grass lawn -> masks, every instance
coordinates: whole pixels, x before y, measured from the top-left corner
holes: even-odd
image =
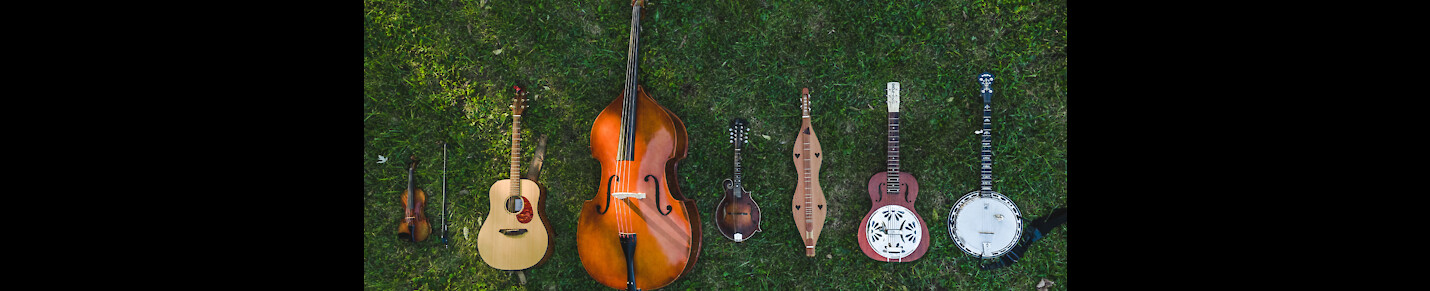
[[[641,42],[640,81],[650,95],[687,123],[690,156],[678,165],[680,191],[697,201],[704,230],[703,250],[693,271],[665,289],[1032,290],[1042,278],[1055,282],[1054,290],[1067,289],[1067,226],[1063,225],[1029,249],[1023,260],[1009,269],[980,271],[978,259],[959,251],[949,238],[945,222],[954,200],[977,187],[980,102],[976,74],[994,72],[995,191],[1011,196],[1029,220],[1067,204],[1067,10],[1065,1],[697,1],[653,0],[646,9]],[[605,289],[586,274],[575,250],[577,216],[583,201],[597,197],[599,162],[590,156],[590,122],[622,91],[630,23],[630,1],[475,1],[364,0],[364,287],[371,290],[522,289],[555,290]],[[546,263],[526,271],[524,285],[515,273],[491,269],[479,257],[474,239],[489,210],[487,188],[508,175],[512,85],[530,89],[530,107],[523,116],[523,172],[534,154],[536,137],[549,136],[540,181],[548,189],[547,214],[554,229],[556,251]],[[921,184],[916,209],[929,224],[932,242],[927,255],[913,263],[881,263],[863,256],[856,241],[858,222],[872,205],[864,188],[870,176],[885,168],[885,82],[902,83],[902,171],[913,174]],[[812,120],[826,154],[819,177],[830,208],[815,258],[806,258],[788,208],[798,176],[790,156],[800,121],[799,92],[805,86],[812,90]],[[733,153],[725,133],[731,118],[749,119],[752,137],[742,157],[745,185],[764,209],[763,231],[741,245],[719,236],[711,213],[722,192],[718,182],[733,175]],[[436,236],[418,244],[396,240],[408,155],[421,157],[415,181],[430,194],[426,212],[434,226],[441,221],[442,145],[448,141],[447,195],[452,243],[443,248]]]

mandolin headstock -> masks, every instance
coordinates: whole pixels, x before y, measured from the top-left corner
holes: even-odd
[[[888,108],[888,112],[900,112],[900,88],[898,82],[889,82],[886,87]]]
[[[741,118],[737,118],[732,121],[731,126],[727,131],[729,133],[730,137],[729,141],[734,145],[735,149],[740,149],[742,145],[748,143],[748,134],[749,130],[747,121]]]
[[[513,100],[513,104],[509,106],[513,111],[513,115],[519,116],[523,114],[525,108],[527,108],[525,96],[529,93],[518,86],[512,86],[517,91]]]

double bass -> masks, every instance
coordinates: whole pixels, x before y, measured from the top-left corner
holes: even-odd
[[[876,260],[888,262],[910,262],[921,258],[927,251],[930,241],[926,223],[913,207],[918,193],[918,184],[912,174],[899,171],[900,153],[899,149],[900,129],[900,97],[899,82],[889,82],[886,87],[888,108],[888,122],[887,171],[874,174],[868,182],[868,189],[872,204],[872,208],[862,220],[858,234],[861,249],[866,256]]]
[[[406,188],[402,194],[402,198],[404,210],[404,217],[401,221],[398,231],[398,239],[407,241],[417,242],[426,240],[431,232],[431,228],[424,212],[426,198],[425,193],[422,189],[416,187],[414,179],[415,168],[418,163],[418,159],[414,155],[410,157],[412,161],[408,168],[408,182]]]
[[[680,194],[675,172],[678,161],[685,158],[689,146],[684,123],[672,112],[659,104],[637,83],[640,22],[644,1],[638,0],[632,3],[632,18],[626,75],[622,94],[606,106],[593,122],[590,138],[591,154],[601,165],[597,194],[584,202],[578,219],[577,250],[583,267],[593,279],[610,288],[633,290],[662,288],[691,270],[699,254],[701,239],[699,216],[694,200],[687,199]]]

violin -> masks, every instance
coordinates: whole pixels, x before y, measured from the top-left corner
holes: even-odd
[[[888,262],[910,262],[921,258],[927,250],[930,241],[926,223],[916,211],[914,205],[918,192],[918,184],[912,174],[899,171],[900,154],[899,149],[900,106],[899,99],[899,83],[891,82],[887,84],[888,122],[887,171],[877,173],[870,178],[867,186],[872,203],[871,210],[862,218],[858,235],[860,247],[865,255],[876,260]]]
[[[717,229],[727,238],[738,242],[742,242],[760,231],[760,215],[761,211],[757,203],[752,198],[753,193],[746,191],[741,182],[740,152],[742,144],[748,143],[748,129],[746,120],[737,118],[732,121],[731,127],[728,131],[731,136],[730,141],[734,146],[734,178],[722,180],[725,194],[716,206],[715,211]]]
[[[418,159],[413,155],[408,170],[408,181],[407,186],[402,194],[402,198],[404,210],[404,217],[401,221],[398,231],[398,239],[417,242],[426,240],[432,230],[424,212],[426,196],[423,190],[415,187],[414,176],[415,168],[418,163]]]
[[[701,241],[699,216],[694,201],[680,194],[675,173],[678,161],[685,158],[688,146],[687,134],[683,122],[672,112],[659,104],[637,83],[638,69],[639,24],[644,1],[639,0],[632,2],[632,21],[625,83],[621,94],[602,111],[593,122],[590,137],[591,154],[601,165],[600,180],[596,195],[583,203],[578,219],[577,250],[583,267],[593,279],[610,288],[633,290],[662,288],[690,271],[698,257]]]
[[[822,162],[822,150],[816,132],[812,129],[810,114],[809,88],[803,88],[801,94],[802,124],[794,143],[793,154],[793,160],[797,168],[800,178],[796,186],[792,201],[793,207],[792,211],[797,230],[805,247],[806,256],[811,257],[815,256],[815,246],[822,230],[827,215],[826,201],[819,183],[818,175]]]

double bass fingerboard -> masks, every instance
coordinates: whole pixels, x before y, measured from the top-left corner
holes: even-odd
[[[638,96],[637,85],[639,57],[638,49],[639,45],[640,21],[642,6],[634,5],[632,15],[632,22],[628,52],[628,60],[622,110],[621,134],[619,138],[617,161],[634,161],[634,150],[635,122]]]

